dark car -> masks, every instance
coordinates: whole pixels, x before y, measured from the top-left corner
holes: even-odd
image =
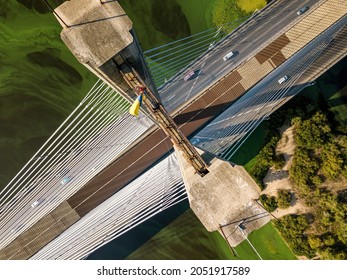
[[[309,11],[309,6],[305,6],[301,8],[297,11],[297,15],[301,15],[307,11],[308,9]]]
[[[184,78],[184,81],[188,81],[189,80],[195,75],[195,71],[191,70],[192,71],[188,72]]]

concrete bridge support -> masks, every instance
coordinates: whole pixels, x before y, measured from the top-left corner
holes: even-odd
[[[178,158],[188,196],[190,207],[208,231],[212,232],[218,230],[233,248],[241,243],[250,232],[260,228],[270,220],[268,213],[255,201],[260,196],[260,189],[254,181],[242,166],[234,165],[228,162],[218,158],[213,155],[198,149],[202,157],[208,165],[209,173],[203,177],[199,176],[189,164],[180,151],[176,150],[176,154]]]

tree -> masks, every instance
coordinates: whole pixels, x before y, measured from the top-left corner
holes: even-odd
[[[315,250],[313,250],[309,244],[308,240],[308,236],[303,232],[309,227],[308,221],[305,215],[285,215],[280,220],[275,222],[275,226],[280,232],[282,236],[286,241],[295,254],[300,255],[304,255],[311,258],[315,255]]]
[[[325,245],[324,244],[321,239],[320,236],[314,235],[309,235],[308,238],[308,242],[311,248],[315,250],[316,250],[321,247]]]
[[[321,156],[322,160],[322,165],[321,170],[326,177],[330,179],[335,179],[341,172],[343,167],[344,161],[339,148],[335,143],[330,142],[330,143],[325,144],[323,147]]]
[[[262,194],[259,198],[260,201],[264,207],[268,212],[274,212],[272,211],[276,210],[277,206],[276,198],[273,196],[267,196],[266,194]]]
[[[328,124],[327,116],[320,112],[316,112],[311,119],[305,120],[297,125],[296,136],[296,144],[301,147],[308,149],[315,149],[321,147],[331,136],[331,130]]]
[[[277,203],[278,207],[283,208],[288,208],[291,204],[292,199],[292,195],[290,191],[290,190],[283,189],[279,189],[277,192]]]
[[[282,154],[275,155],[274,159],[273,160],[273,165],[276,170],[278,170],[282,169],[285,164],[285,158],[283,154],[281,153]]]
[[[217,27],[228,24],[248,15],[249,15],[240,8],[237,3],[237,0],[216,0],[212,12],[211,21],[214,26]],[[232,30],[226,26],[222,30],[228,33]],[[235,25],[231,28],[233,29],[236,27]]]

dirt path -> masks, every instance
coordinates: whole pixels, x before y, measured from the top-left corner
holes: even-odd
[[[285,159],[285,163],[282,169],[275,171],[271,167],[264,179],[264,182],[266,187],[261,193],[270,196],[277,196],[277,189],[287,189],[293,192],[292,184],[290,180],[288,171],[292,162],[293,155],[295,150],[294,133],[294,126],[283,126],[280,130],[282,136],[276,148],[276,154],[283,154]],[[278,208],[272,213],[275,217],[279,218],[285,215],[292,214],[296,214],[303,213],[307,212],[309,208],[304,205],[301,201],[294,198],[290,207],[283,209]]]

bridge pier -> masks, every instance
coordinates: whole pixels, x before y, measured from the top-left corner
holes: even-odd
[[[254,200],[258,198],[260,194],[260,189],[254,181],[242,166],[234,165],[199,149],[197,150],[208,165],[209,173],[202,177],[197,174],[179,150],[175,149],[178,160],[187,192],[190,206],[193,211],[207,230],[211,232],[218,230],[227,241],[231,247],[235,247],[244,240],[249,233],[265,225],[270,219],[268,213],[259,205]]]
[[[146,65],[130,19],[117,1],[102,2],[98,0],[73,0],[65,2],[54,10],[55,15],[62,26],[61,38],[80,63],[82,64],[98,77],[104,81],[131,103],[136,99],[136,95],[124,80],[120,72],[121,66],[125,61],[132,65],[141,78],[152,91],[156,94],[156,89]]]

